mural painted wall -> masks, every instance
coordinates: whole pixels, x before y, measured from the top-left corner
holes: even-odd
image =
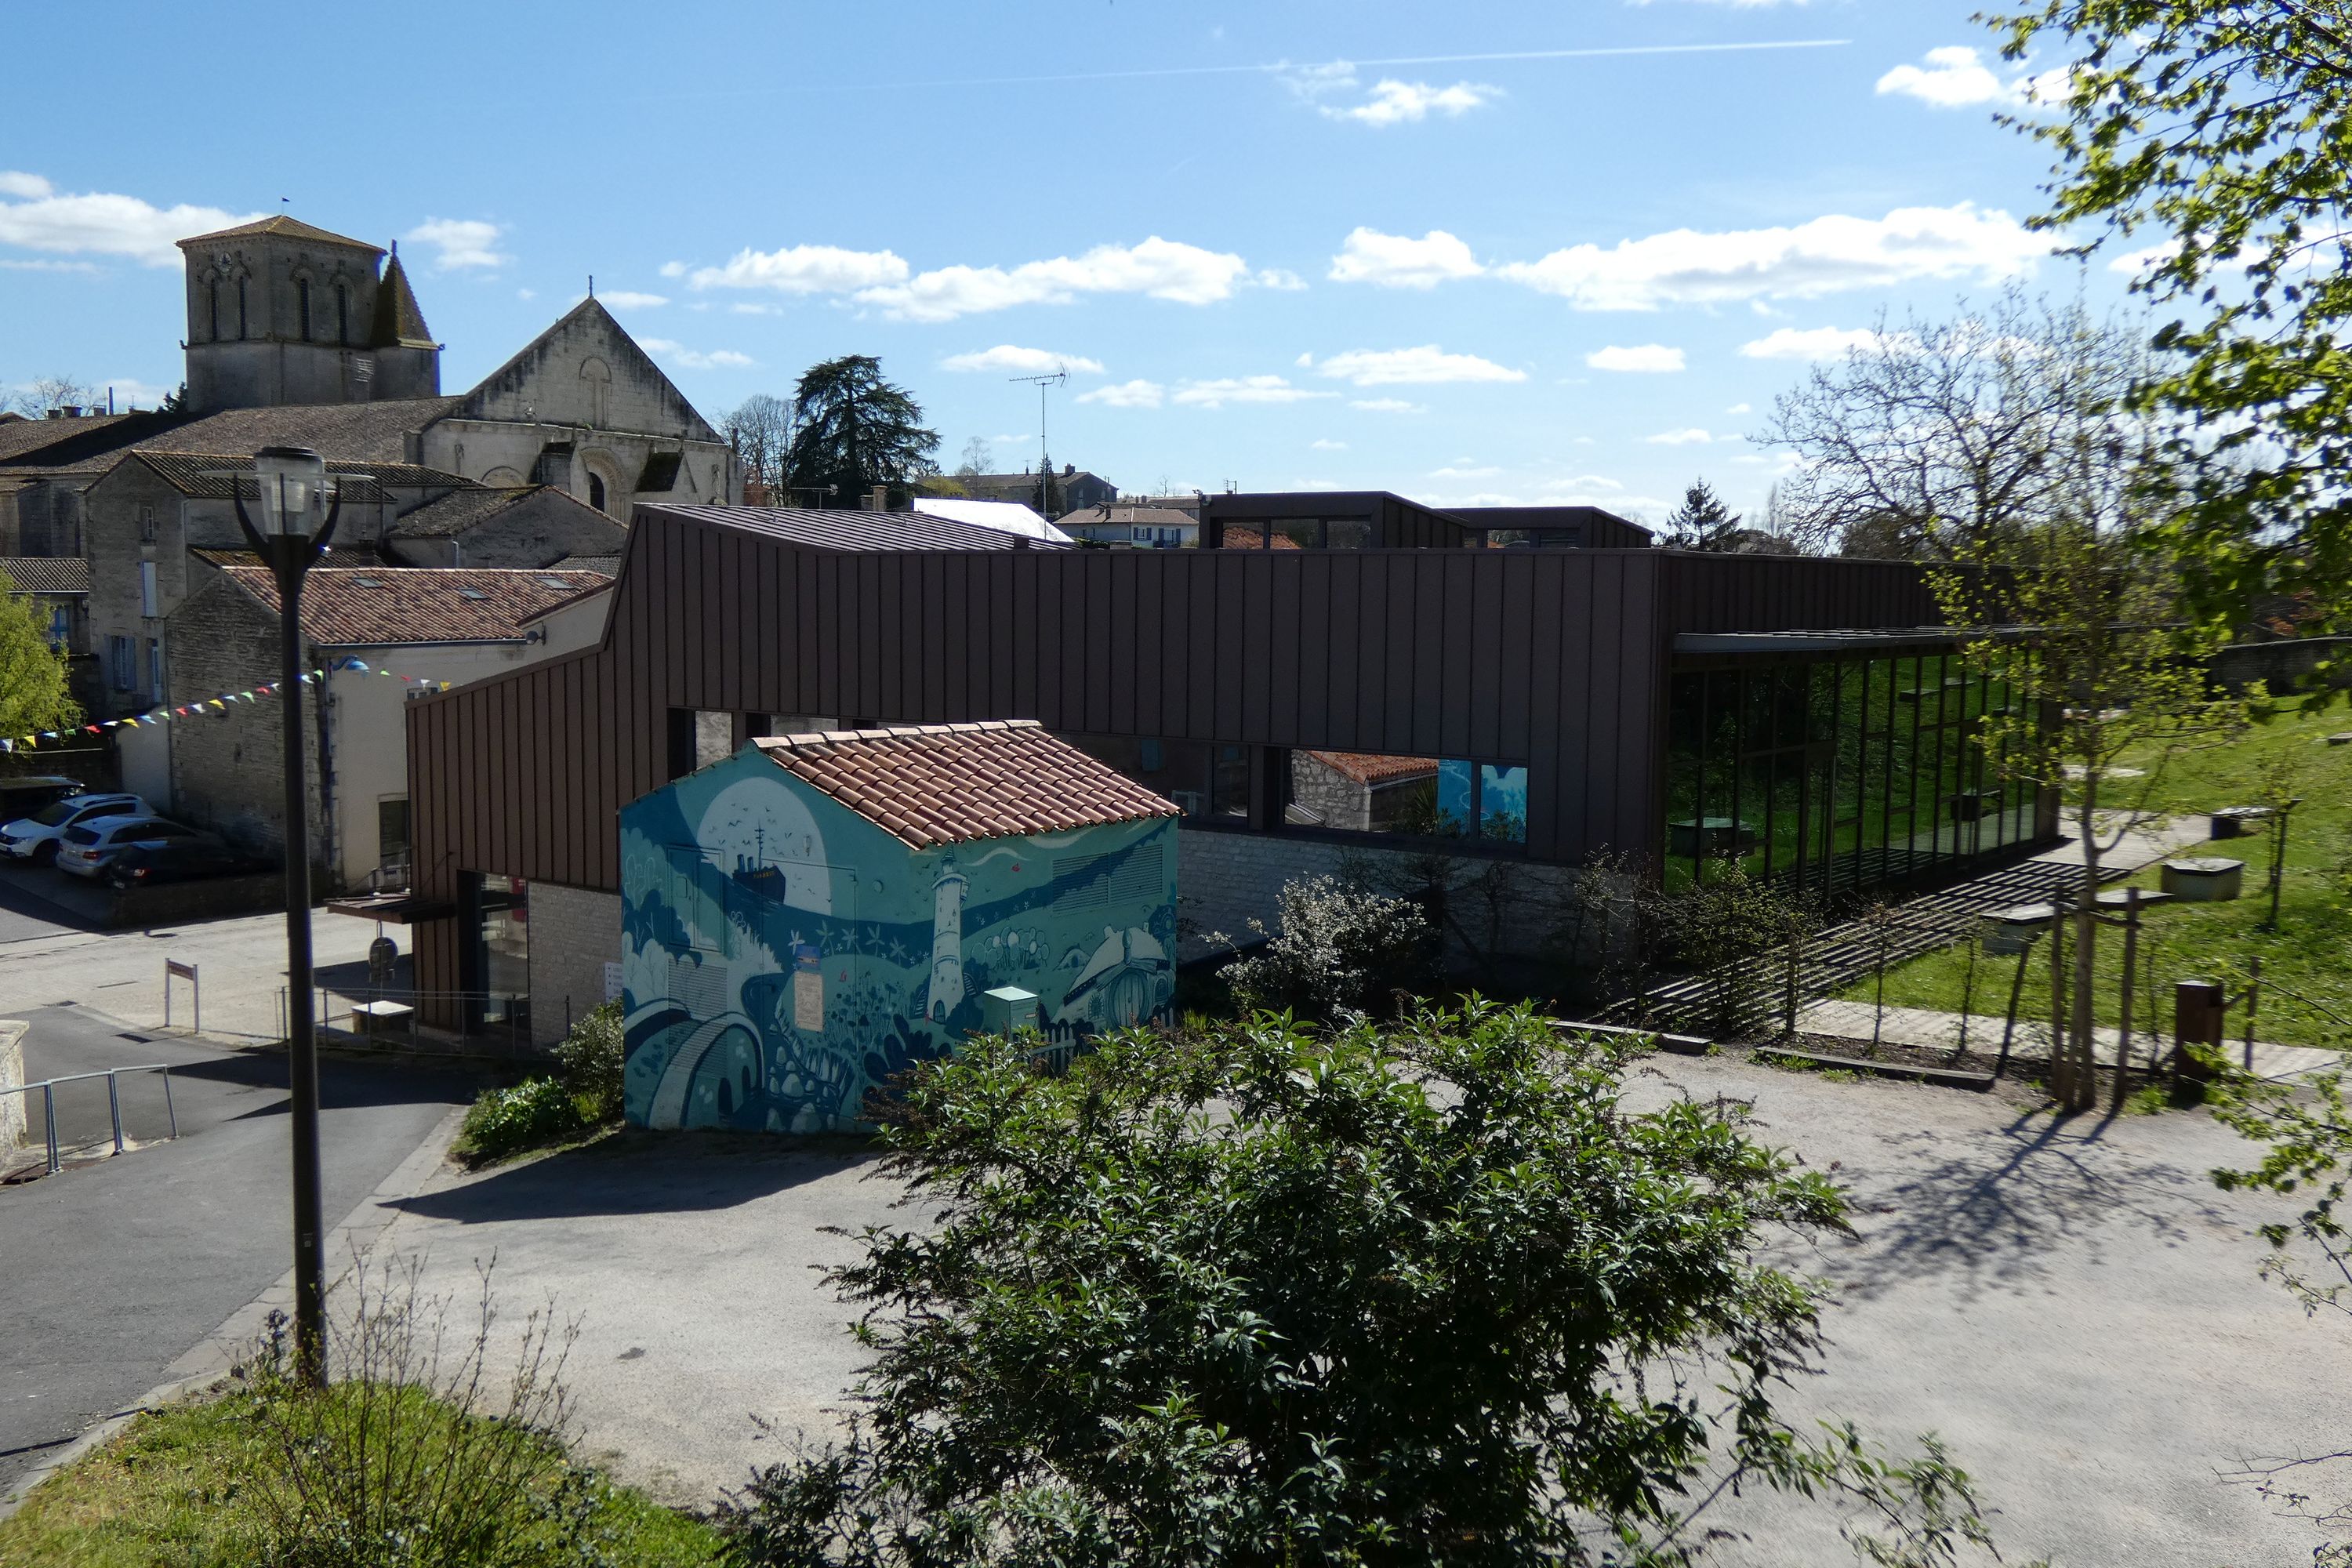
[[[868,1089],[914,1063],[943,1054],[982,1025],[982,994],[1009,984],[1037,994],[1042,1028],[1055,1042],[1169,1016],[1175,977],[1176,820],[1160,818],[917,850],[770,761],[755,745],[635,802],[621,812],[626,1113],[634,1125],[806,1131],[855,1127]]]

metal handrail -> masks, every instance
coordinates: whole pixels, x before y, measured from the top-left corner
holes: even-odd
[[[172,1092],[169,1065],[158,1063],[120,1068],[58,1077],[36,1083],[0,1087],[0,1093],[28,1094],[37,1089],[43,1093],[47,1174],[58,1174],[62,1169],[55,1113],[55,1086],[104,1077],[107,1080],[114,1154],[126,1152],[122,1131],[118,1079],[121,1073],[162,1072],[171,1139],[177,1138],[176,1111]]]

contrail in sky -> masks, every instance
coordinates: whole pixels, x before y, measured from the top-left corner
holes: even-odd
[[[1343,68],[1373,68],[1753,52],[1844,47],[1853,41],[1846,38],[1811,39],[1604,47],[1369,58],[1139,68],[1066,74],[854,83],[800,82],[793,85],[799,90],[886,90],[966,87],[1060,84],[1128,79],[1251,74],[1276,75]],[[674,95],[698,99],[774,91],[772,87]]]

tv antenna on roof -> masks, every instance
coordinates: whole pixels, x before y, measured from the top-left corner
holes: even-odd
[[[1040,453],[1038,468],[1038,511],[1040,516],[1051,521],[1051,509],[1048,504],[1048,488],[1050,466],[1046,449],[1046,393],[1049,388],[1066,384],[1070,377],[1066,368],[1058,368],[1055,372],[1045,374],[1007,378],[1013,383],[1038,385],[1040,399]]]

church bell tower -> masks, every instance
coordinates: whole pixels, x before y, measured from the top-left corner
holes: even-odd
[[[188,404],[194,413],[240,407],[373,402],[438,395],[438,345],[433,342],[394,248],[387,262],[384,249],[281,216],[179,241],[185,258],[188,328],[184,344]]]

